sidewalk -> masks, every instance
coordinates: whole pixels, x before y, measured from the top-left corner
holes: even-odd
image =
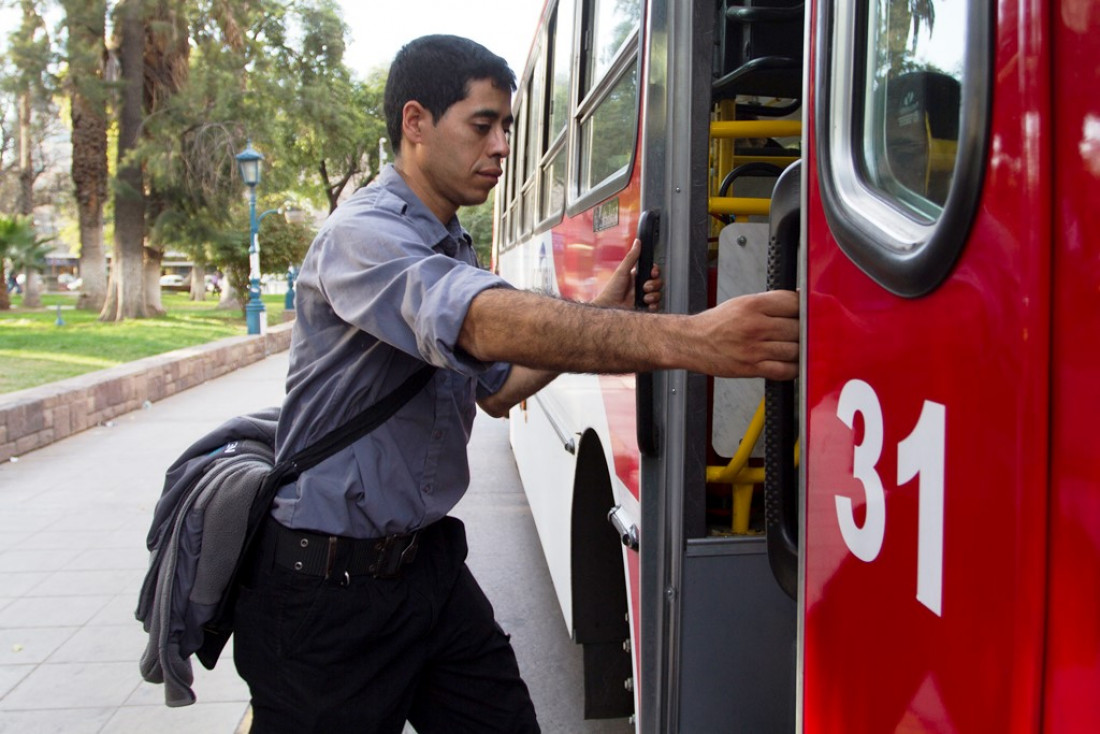
[[[192,441],[228,418],[280,402],[288,355],[285,351],[18,458],[18,462],[0,462],[0,734],[231,734],[246,729],[247,688],[236,674],[228,648],[214,672],[194,661],[196,705],[174,709],[164,706],[163,687],[142,682],[137,664],[148,638],[133,615],[148,560],[145,539],[167,467]],[[479,415],[470,447],[472,482],[469,491],[453,512],[466,523],[470,547],[469,565],[496,609],[497,619],[510,635],[545,734],[624,734],[633,729],[623,720],[583,721],[583,650],[569,640],[508,445],[508,424]]]
[[[109,422],[0,465],[0,734],[117,734],[236,731],[247,709],[248,689],[237,676],[228,652],[213,672],[195,662],[197,704],[176,710],[165,707],[162,687],[142,682],[137,663],[148,639],[133,614],[148,560],[144,541],[167,466],[194,440],[227,418],[281,402],[288,354],[283,352]]]

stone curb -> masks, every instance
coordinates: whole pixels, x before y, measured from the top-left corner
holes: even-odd
[[[95,372],[0,396],[0,462],[4,462],[142,407],[147,401],[153,403],[289,348],[293,322],[270,326],[264,335],[233,337],[202,345],[181,349]]]

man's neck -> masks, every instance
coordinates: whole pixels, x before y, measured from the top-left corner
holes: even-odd
[[[456,214],[457,208],[434,192],[426,183],[415,167],[409,168],[404,166],[400,158],[394,162],[394,168],[403,179],[406,184],[428,209],[446,226]]]

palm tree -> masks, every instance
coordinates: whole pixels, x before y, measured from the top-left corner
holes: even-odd
[[[19,215],[11,217],[0,217],[0,242],[4,242],[0,249],[5,249],[13,264],[13,271],[23,271],[25,278],[23,306],[27,308],[36,308],[41,306],[40,293],[36,276],[45,269],[48,255],[51,249],[49,245],[50,238],[45,239],[37,237],[33,222],[29,217]]]

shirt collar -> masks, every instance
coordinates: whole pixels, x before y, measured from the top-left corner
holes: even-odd
[[[456,214],[445,226],[439,220],[411,189],[392,164],[387,164],[376,179],[375,184],[404,201],[406,205],[405,213],[412,225],[424,236],[426,241],[434,243],[432,247],[451,257],[457,256],[460,244],[471,245],[471,239],[468,233],[461,225]]]

